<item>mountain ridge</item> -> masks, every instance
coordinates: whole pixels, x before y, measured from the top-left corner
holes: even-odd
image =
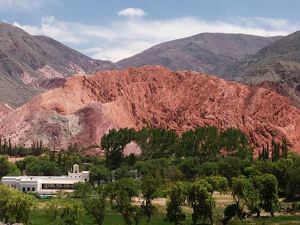
[[[97,70],[113,68],[114,67],[111,62],[92,59],[66,46],[51,38],[43,36],[33,36],[27,33],[23,30],[13,25],[1,22],[0,25],[0,40],[1,44],[0,53],[0,73],[2,81],[0,84],[2,95],[0,95],[0,101],[4,102],[14,107],[20,106],[30,99],[31,97],[44,90],[40,83],[41,82],[55,78],[65,78],[77,73],[89,73]]]
[[[98,72],[92,76],[78,75],[69,78],[63,86],[34,97],[31,101],[0,119],[0,133],[6,138],[10,138],[13,143],[30,146],[35,141],[42,140],[44,144],[56,149],[76,143],[84,147],[99,143],[102,135],[112,128],[131,127],[137,129],[146,126],[161,127],[175,130],[179,133],[200,126],[213,125],[221,129],[235,127],[244,131],[248,136],[252,144],[258,149],[264,144],[274,139],[279,140],[286,138],[293,151],[300,151],[300,111],[295,107],[284,97],[268,89],[260,87],[243,85],[236,82],[227,81],[216,77],[189,71],[183,72],[173,72],[166,68],[158,66],[144,66],[146,67]]]
[[[190,37],[164,42],[147,49],[140,53],[131,57],[122,60],[116,63],[117,66],[124,68],[131,66],[137,67],[147,65],[161,65],[173,70],[191,70],[208,73],[208,74],[223,75],[223,71],[227,66],[228,64],[232,64],[242,59],[248,55],[255,54],[260,49],[281,38],[281,36],[271,37],[266,37],[242,34],[218,33],[201,33]]]
[[[228,67],[225,72],[227,74],[225,78],[230,79],[249,84],[253,84],[255,85],[266,81],[275,83],[270,86],[276,86],[282,94],[289,97],[297,107],[300,107],[300,34],[300,30],[285,37],[262,49],[256,54],[234,65]]]

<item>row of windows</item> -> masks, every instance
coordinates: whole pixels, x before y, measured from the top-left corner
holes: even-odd
[[[22,187],[22,192],[35,192],[36,191],[35,187],[30,188],[30,187],[25,188],[27,187]],[[16,188],[16,185],[12,185],[14,184],[8,186],[11,186],[9,187]],[[21,192],[21,187],[20,190]]]
[[[64,190],[62,189],[70,190],[74,189],[74,184],[49,184],[46,183],[42,184],[42,189],[55,189]],[[22,190],[21,188],[19,189],[23,191],[21,192],[35,192],[36,190],[36,188],[34,187],[22,187]],[[16,188],[16,185],[9,185],[13,188]],[[87,181],[86,178],[85,181]]]
[[[22,187],[22,192],[35,192],[36,188],[35,190],[35,187],[30,188],[30,187],[25,188],[27,187]]]
[[[74,185],[72,184],[50,184],[44,183],[46,184],[42,184],[42,189],[58,189],[60,190],[65,189],[69,190],[74,189]]]

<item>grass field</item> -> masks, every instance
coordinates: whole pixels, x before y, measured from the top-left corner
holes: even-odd
[[[245,222],[241,222],[240,220],[235,220],[230,222],[229,225],[245,225],[249,224],[254,225],[270,225],[300,225],[300,214],[294,215],[289,215],[277,214],[275,218],[267,217],[263,217],[259,219],[253,218]],[[46,200],[40,200],[40,207],[33,211],[30,217],[32,225],[50,225],[55,224],[50,215],[46,212],[44,208]],[[154,202],[158,209],[158,211],[153,217],[150,225],[168,225],[175,224],[165,221],[165,214],[166,208],[165,203],[165,199],[156,199]],[[103,225],[125,225],[123,218],[120,214],[112,211],[109,206],[106,211],[105,217]],[[216,202],[216,213],[222,216],[225,205],[232,203],[232,198],[230,194],[220,195],[214,195]],[[84,212],[80,216],[80,221],[79,221],[81,225],[95,225],[94,221],[92,217]],[[183,207],[187,217],[184,225],[192,224],[191,217],[192,210],[187,207]],[[147,225],[145,217],[141,222],[140,225]],[[78,199],[80,202],[82,201]]]
[[[46,215],[46,213],[41,210],[37,210],[35,211],[34,211],[31,217],[31,224],[34,225],[49,225],[54,224],[51,222],[53,222],[50,217]],[[107,212],[105,216],[104,225],[123,225],[125,224],[121,215],[117,213],[111,212]],[[161,213],[159,213],[154,216],[152,220],[151,225],[166,225],[173,224],[168,222],[164,221],[165,216]],[[80,218],[80,224],[85,225],[94,225],[93,218],[87,215],[82,215]],[[140,225],[145,225],[147,224],[145,219],[143,220],[142,220]]]
[[[283,216],[278,216],[274,218],[268,218],[254,219],[250,221],[244,222],[237,220],[230,222],[229,225],[247,225],[245,224],[257,225],[300,225],[300,215],[293,215],[285,216],[281,215]],[[45,214],[46,213],[40,210],[36,210],[32,215],[31,224],[34,225],[49,225],[53,224],[51,218]],[[123,225],[125,224],[121,215],[111,212],[107,212],[104,222],[104,225]],[[157,213],[153,218],[150,225],[169,225],[174,224],[168,222],[164,220],[165,216],[161,213]],[[80,224],[85,225],[94,225],[93,219],[89,216],[83,214],[80,219]],[[187,218],[186,224],[191,224],[191,219]],[[144,225],[148,224],[143,219],[140,225]]]

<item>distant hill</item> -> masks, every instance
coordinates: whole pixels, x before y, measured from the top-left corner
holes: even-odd
[[[141,53],[126,59],[122,60],[116,64],[120,67],[127,67],[131,66],[136,67],[146,65],[161,65],[173,70],[191,70],[208,73],[209,74],[224,75],[224,70],[228,65],[233,64],[243,59],[243,58],[256,53],[261,49],[280,39],[282,37],[265,37],[241,34],[209,33],[202,33],[194,36],[162,43],[144,51]]]
[[[97,70],[114,68],[113,63],[106,61],[94,60],[56,41],[48,37],[40,36],[34,36],[30,35],[21,29],[12,25],[0,22],[0,77],[1,81],[0,86],[0,101],[1,101],[15,107],[21,105],[34,95],[44,89],[43,88],[40,83],[54,78],[64,78],[77,73],[89,73]]]
[[[300,108],[300,31],[298,31],[285,37],[262,49],[256,54],[247,58],[241,62],[228,67],[225,71],[226,77],[228,79],[232,79],[246,83],[255,84],[263,83],[262,85],[275,89],[280,93],[287,96]]]
[[[179,133],[201,126],[212,125],[222,129],[233,127],[238,128],[246,133],[250,141],[257,150],[267,143],[271,142],[273,138],[277,141],[285,138],[293,151],[300,153],[300,110],[293,106],[288,99],[271,90],[255,86],[248,86],[199,73],[187,71],[183,72],[174,72],[159,66],[147,66],[139,68],[132,68],[121,70],[103,71],[91,76],[77,75],[69,78],[63,86],[39,95],[0,119],[0,133],[4,138],[9,139],[15,144],[30,146],[37,141],[41,141],[47,146],[58,149],[65,148],[71,144],[78,144],[84,147],[88,147],[94,144],[99,144],[101,137],[111,129],[128,127],[139,129],[146,126],[151,127],[169,128]]]

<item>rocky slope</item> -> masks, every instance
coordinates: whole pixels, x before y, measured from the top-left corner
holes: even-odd
[[[142,52],[134,56],[120,61],[116,64],[121,67],[151,65],[161,65],[174,70],[193,70],[211,74],[224,75],[223,71],[228,65],[233,64],[241,60],[245,57],[256,53],[261,49],[269,45],[282,37],[265,37],[241,34],[208,33],[202,33],[197,35],[190,37],[162,43]]]
[[[8,104],[2,103],[0,101],[0,119],[5,116],[12,111],[14,110],[7,105]]]
[[[195,72],[173,72],[165,68],[157,66],[147,66],[142,68],[99,72],[92,76],[77,75],[68,79],[63,86],[34,97],[31,101],[0,119],[0,134],[12,139],[13,143],[31,145],[32,141],[40,140],[52,147],[63,147],[71,143],[76,143],[86,146],[100,142],[101,136],[111,128],[132,127],[137,129],[146,126],[151,126],[175,129],[178,133],[194,127],[208,125],[214,125],[220,128],[236,127],[245,131],[254,145],[259,146],[273,138],[278,139],[286,137],[294,151],[300,151],[300,111],[296,108],[284,97],[268,89],[261,87],[252,87]]]
[[[240,81],[251,84],[258,84],[265,81],[269,81],[269,84],[274,83],[269,87],[276,87],[276,90],[280,89],[280,93],[289,97],[294,102],[296,106],[300,107],[300,31],[298,31],[281,39],[262,49],[256,54],[244,60],[236,65],[229,66],[225,72],[227,74],[226,78]]]
[[[12,106],[20,106],[38,92],[35,89],[43,89],[39,82],[55,78],[64,78],[77,73],[83,73],[112,68],[113,63],[99,60],[94,60],[48,37],[40,36],[32,36],[19,28],[12,25],[0,22],[0,74],[1,78],[0,87],[1,92],[0,101],[10,104]]]

